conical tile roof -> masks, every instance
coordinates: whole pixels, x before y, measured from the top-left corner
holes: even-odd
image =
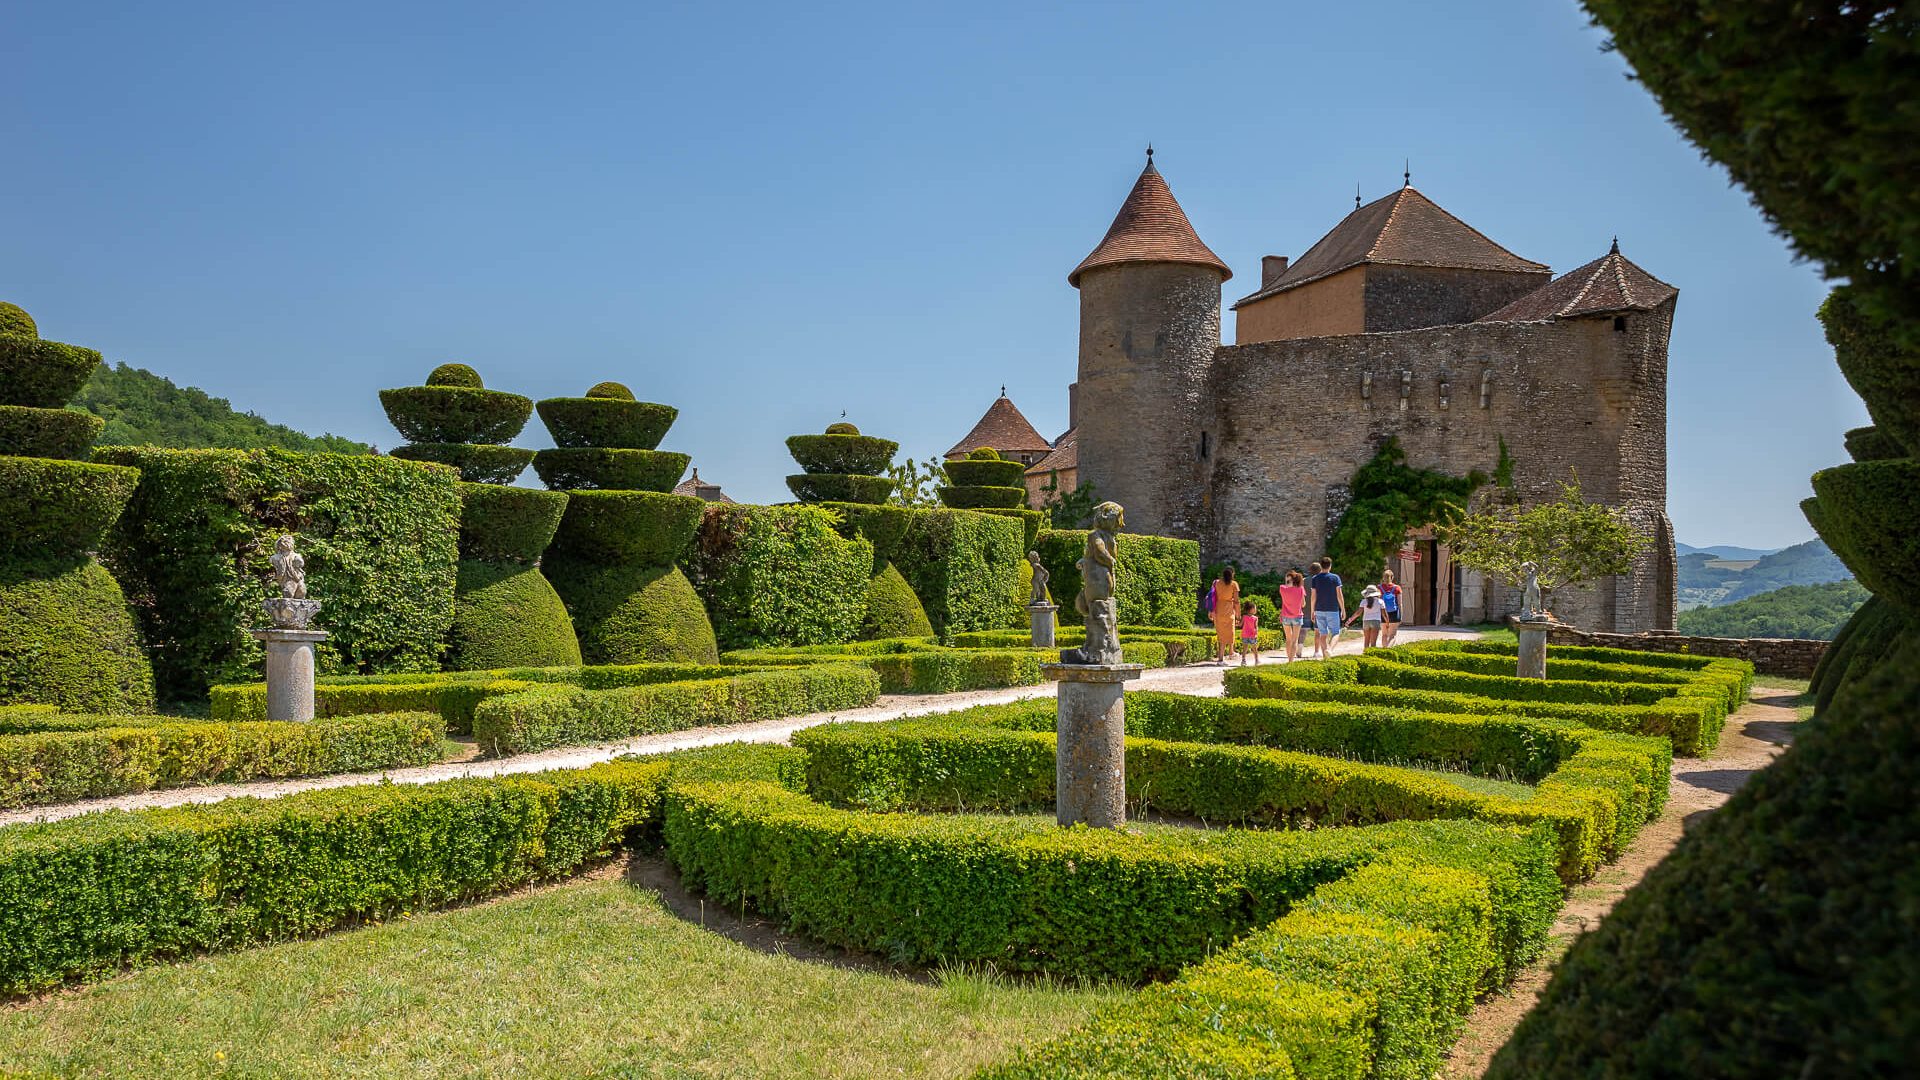
[[[1005,455],[1022,453],[1051,451],[1051,447],[1004,393],[995,400],[981,419],[963,439],[947,452],[947,458],[961,457],[980,447],[990,447]]]
[[[1354,210],[1271,283],[1236,303],[1237,307],[1359,265],[1377,264],[1544,273],[1549,267],[1515,255],[1437,205],[1410,184]]]
[[[1556,279],[1546,285],[1477,320],[1481,322],[1516,322],[1603,315],[1633,310],[1650,310],[1677,296],[1678,289],[1650,275],[1620,253],[1616,240],[1609,253]]]
[[[1209,266],[1222,272],[1223,281],[1233,276],[1225,263],[1202,242],[1150,158],[1100,244],[1069,274],[1069,283],[1077,288],[1081,275],[1090,269],[1126,263],[1172,262]]]

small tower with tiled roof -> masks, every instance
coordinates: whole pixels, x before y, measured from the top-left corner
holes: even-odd
[[[1032,425],[1007,395],[1003,385],[1000,395],[971,430],[943,456],[950,460],[964,459],[973,451],[984,447],[996,450],[1005,459],[1018,461],[1025,465],[1032,465],[1051,452],[1052,446]]]
[[[1612,317],[1623,320],[1634,312],[1654,312],[1677,297],[1678,290],[1648,273],[1621,254],[1616,237],[1609,253],[1551,281],[1542,287],[1480,318],[1480,322],[1525,322],[1590,317]]]
[[[1433,202],[1410,183],[1384,197],[1356,208],[1295,262],[1277,255],[1264,258],[1262,287],[1235,303],[1237,343],[1403,330],[1470,322],[1548,283],[1549,267],[1516,255]]]
[[[1080,291],[1080,335],[1075,433],[1078,479],[1093,484],[1098,497],[1125,505],[1131,531],[1194,538],[1202,528],[1204,477],[1211,467],[1210,434],[1203,421],[1205,388],[1220,339],[1220,287],[1232,275],[1222,260],[1201,240],[1148,153],[1147,162],[1102,240],[1070,273],[1067,280]]]

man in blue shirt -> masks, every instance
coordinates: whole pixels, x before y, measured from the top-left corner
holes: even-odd
[[[1308,582],[1308,609],[1315,628],[1315,655],[1317,659],[1327,659],[1330,655],[1331,644],[1338,639],[1341,627],[1345,620],[1345,612],[1341,578],[1331,572],[1331,561],[1315,561],[1310,567],[1312,574]]]

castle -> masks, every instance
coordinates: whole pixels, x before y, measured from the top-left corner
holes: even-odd
[[[1666,505],[1666,356],[1677,292],[1614,250],[1564,275],[1514,254],[1442,209],[1410,184],[1354,210],[1296,260],[1267,256],[1258,288],[1236,301],[1235,343],[1221,344],[1222,288],[1232,272],[1197,235],[1150,158],[1102,241],[1067,277],[1080,294],[1080,343],[1070,431],[1055,442],[1073,456],[1078,478],[1126,507],[1129,530],[1198,539],[1205,557],[1264,571],[1301,566],[1318,556],[1346,504],[1350,478],[1389,437],[1397,437],[1411,465],[1457,474],[1494,470],[1504,441],[1517,495],[1527,502],[1554,499],[1576,470],[1585,498],[1622,508],[1655,541],[1628,574],[1554,596],[1555,612],[1584,628],[1615,631],[1671,629],[1675,615],[1675,555]],[[1517,592],[1451,565],[1443,544],[1427,528],[1411,534],[1396,567],[1407,594],[1408,622],[1480,622],[1517,610]]]

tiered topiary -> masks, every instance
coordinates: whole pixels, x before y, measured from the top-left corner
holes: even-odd
[[[804,503],[845,502],[872,505],[884,504],[892,494],[896,483],[884,473],[899,445],[894,441],[862,435],[854,425],[842,422],[829,425],[824,434],[789,436],[787,446],[804,473],[787,477],[788,488]]]
[[[698,529],[705,505],[700,499],[670,493],[689,463],[688,456],[655,449],[678,414],[674,407],[638,401],[622,384],[603,381],[581,398],[542,399],[536,408],[558,447],[536,453],[533,467],[550,487],[568,489],[569,501],[545,566],[573,616],[582,653],[588,663],[718,662],[717,642],[707,612],[677,562]]]
[[[0,704],[53,704],[69,711],[117,713],[149,711],[153,704],[153,674],[120,586],[90,553],[130,499],[140,475],[137,469],[78,461],[102,426],[100,417],[63,409],[102,360],[96,351],[39,338],[34,320],[16,305],[0,304]]]
[[[480,375],[467,364],[447,363],[433,369],[425,386],[382,390],[381,401],[397,430],[415,442],[393,449],[392,456],[447,465],[459,470],[461,502],[460,558],[446,665],[455,670],[580,664],[582,655],[564,604],[538,567],[540,556],[555,534],[568,500],[564,493],[509,486],[534,456],[534,451],[503,445],[518,435],[534,407],[526,396],[485,389]]]
[[[1017,461],[1003,460],[995,449],[984,447],[971,451],[966,459],[946,462],[944,469],[952,485],[940,487],[938,493],[944,505],[957,509],[1011,509],[1023,507],[1029,496],[1024,485],[1025,466]]]

